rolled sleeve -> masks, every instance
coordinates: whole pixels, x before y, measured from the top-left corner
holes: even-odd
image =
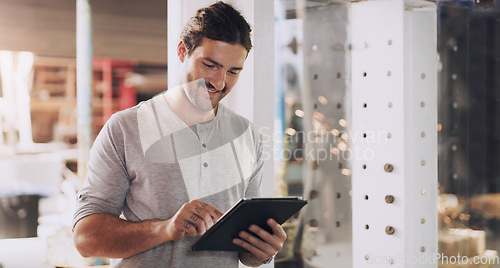
[[[76,210],[73,220],[73,227],[80,219],[93,214],[104,213],[119,217],[121,213],[130,187],[130,181],[126,169],[125,164],[123,135],[121,129],[121,124],[117,115],[113,115],[108,121],[103,128],[96,139],[90,152],[88,166],[87,176],[83,186],[78,195]]]

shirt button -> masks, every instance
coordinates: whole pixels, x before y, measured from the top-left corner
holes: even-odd
[[[203,148],[206,148],[207,147],[205,143],[202,144]]]
[[[205,168],[209,166],[207,165],[209,164],[205,163],[203,165]]]

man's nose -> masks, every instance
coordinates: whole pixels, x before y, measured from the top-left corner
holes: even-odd
[[[226,74],[227,73],[223,70],[218,70],[212,77],[210,82],[214,87],[217,91],[222,91],[225,86]]]

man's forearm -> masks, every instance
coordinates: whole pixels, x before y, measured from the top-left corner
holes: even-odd
[[[157,246],[169,240],[165,231],[166,221],[148,221],[137,223],[131,223],[113,216],[105,214],[93,214],[82,219],[75,225],[74,240],[76,246],[81,255],[85,257],[91,257],[126,258]]]

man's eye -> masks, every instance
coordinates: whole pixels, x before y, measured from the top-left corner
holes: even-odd
[[[233,71],[229,70],[228,73],[232,75],[236,75],[240,72],[238,71]]]
[[[216,65],[206,64],[208,63],[203,63],[206,67],[210,68],[214,68],[215,66]]]

